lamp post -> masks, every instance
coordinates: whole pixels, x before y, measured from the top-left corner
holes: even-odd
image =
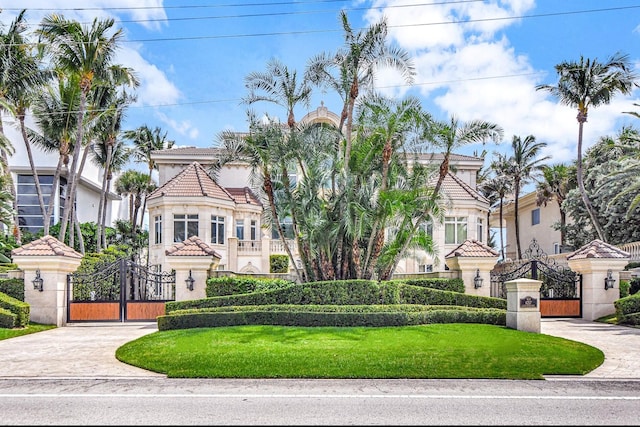
[[[40,270],[38,269],[37,268],[35,275],[35,277],[32,282],[35,290],[42,292],[43,292],[43,280],[40,274]]]
[[[189,271],[189,275],[187,279],[185,279],[187,289],[192,292],[194,288],[194,284],[195,280],[192,276],[192,273],[190,269]]]
[[[480,275],[479,269],[477,269],[476,272],[476,274],[473,280],[474,282],[474,286],[476,289],[482,287],[483,283],[483,279]]]

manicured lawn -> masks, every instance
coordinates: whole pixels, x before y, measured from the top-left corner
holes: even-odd
[[[2,340],[16,337],[33,333],[39,332],[57,327],[54,325],[45,325],[34,323],[30,323],[24,328],[14,328],[12,329],[0,328],[0,340]]]
[[[116,357],[123,362],[175,378],[431,378],[435,379],[460,378],[542,379],[544,375],[581,375],[591,371],[603,363],[604,355],[600,350],[585,344],[547,335],[524,332],[500,326],[477,324],[434,324],[404,327],[365,328],[249,326],[192,329],[155,332],[125,344],[117,350]]]

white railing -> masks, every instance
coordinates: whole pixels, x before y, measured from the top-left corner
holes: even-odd
[[[281,239],[273,239],[270,243],[270,254],[287,254],[285,247]],[[287,243],[292,253],[297,254],[297,248],[295,240],[287,239]]]
[[[257,253],[261,252],[262,245],[260,240],[238,240],[238,253]]]
[[[616,246],[620,249],[626,252],[630,253],[630,257],[629,262],[640,262],[640,240],[635,242],[631,242]]]

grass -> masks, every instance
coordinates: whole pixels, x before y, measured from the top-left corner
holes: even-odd
[[[14,328],[10,329],[4,328],[0,328],[0,340],[2,340],[30,334],[40,332],[45,330],[52,329],[56,327],[55,325],[46,325],[35,323],[29,323],[26,327],[22,328]]]
[[[462,378],[511,379],[543,379],[545,375],[584,375],[603,363],[604,355],[600,350],[586,344],[547,335],[520,331],[500,326],[477,324],[433,324],[428,325],[401,327],[353,327],[347,328],[317,327],[245,326],[158,331],[125,344],[118,349],[115,356],[122,362],[166,375],[171,378],[403,378],[445,379]]]

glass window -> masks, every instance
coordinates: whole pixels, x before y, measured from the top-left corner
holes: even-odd
[[[224,244],[224,236],[225,220],[223,216],[219,216],[211,215],[211,243],[216,244]]]
[[[477,221],[477,240],[481,242],[485,241],[484,240],[483,238],[484,236],[484,223],[482,218],[478,218]]]
[[[433,226],[432,222],[428,221],[426,222],[424,222],[419,225],[419,229],[424,232],[427,236],[433,237]]]
[[[445,244],[460,244],[464,242],[467,238],[467,217],[445,217]]]
[[[541,209],[537,208],[531,211],[531,223],[532,225],[536,225],[540,223],[540,210]]]
[[[236,236],[238,240],[244,240],[244,220],[236,220]]]
[[[418,267],[418,271],[421,273],[428,273],[433,271],[433,266],[432,264],[426,265],[428,264],[420,264]]]
[[[294,237],[293,231],[292,220],[290,217],[287,217],[282,220],[281,225],[284,235],[285,239],[293,239]],[[272,239],[280,239],[278,228],[274,225],[272,229]]]
[[[255,220],[251,220],[250,225],[250,240],[254,241],[257,240],[258,240],[257,233],[257,221]]]
[[[182,242],[190,237],[198,235],[198,214],[191,214],[187,215],[183,214],[174,214],[174,242]]]
[[[43,217],[38,198],[34,179],[33,175],[19,175],[17,177],[17,194],[18,216],[18,223],[21,228],[32,233],[36,233],[42,229],[44,225]],[[66,183],[66,179],[60,178],[58,187],[59,197],[57,206],[59,211],[56,216],[56,204],[48,224],[54,225],[57,218],[62,215],[64,207],[64,198]],[[39,180],[41,187],[44,205],[46,209],[49,202],[53,181],[53,175],[40,175]]]
[[[154,243],[157,244],[161,244],[162,242],[162,215],[157,215],[155,216],[154,217]]]

